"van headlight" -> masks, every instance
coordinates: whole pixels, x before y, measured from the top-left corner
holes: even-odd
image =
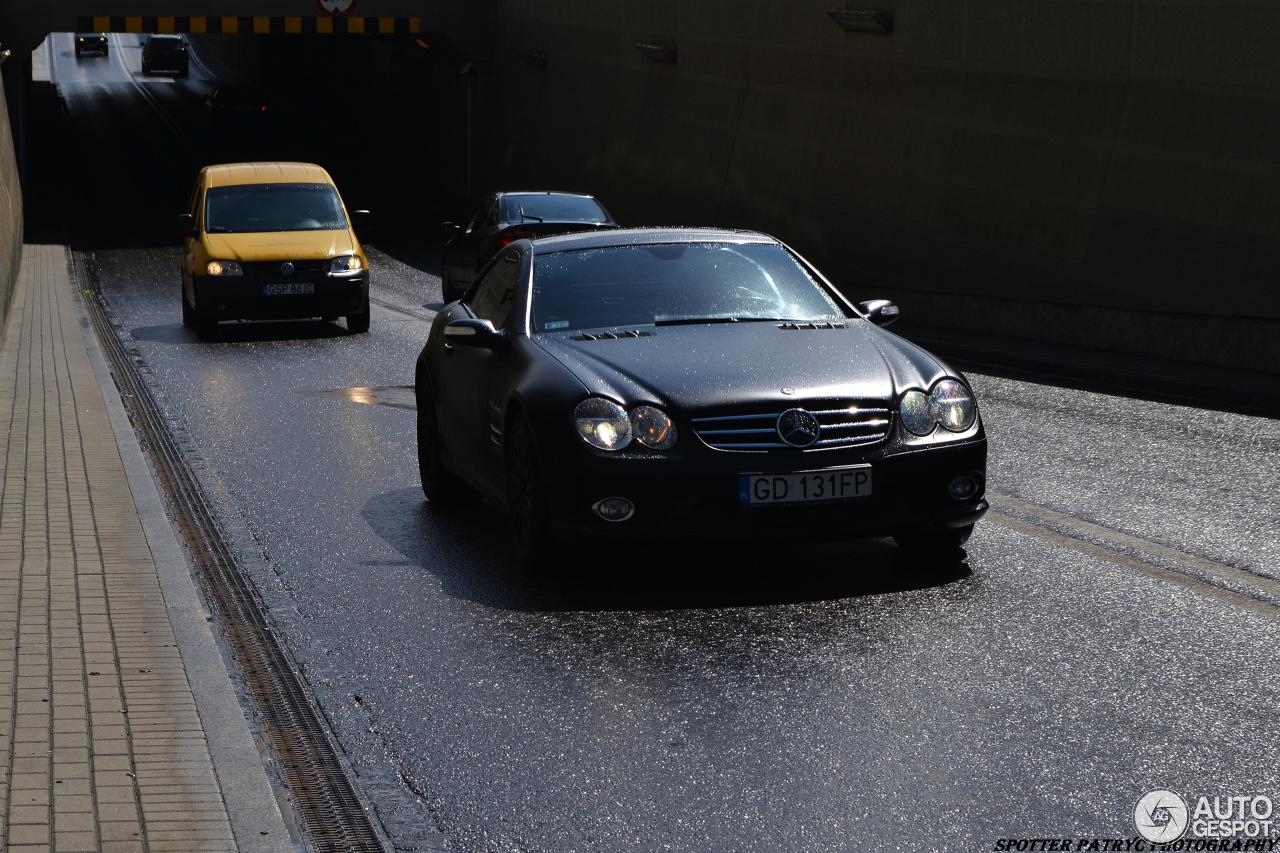
[[[347,273],[360,271],[363,267],[362,261],[359,256],[352,255],[335,257],[331,262],[330,272],[335,273]]]
[[[206,269],[208,275],[214,277],[240,276],[244,273],[241,265],[238,261],[222,260],[212,260],[208,262]]]
[[[585,442],[599,450],[614,451],[625,448],[632,440],[632,430],[631,421],[625,409],[613,401],[599,397],[590,397],[578,404],[575,408],[573,418],[576,431]]]

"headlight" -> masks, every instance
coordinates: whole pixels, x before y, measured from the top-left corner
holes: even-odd
[[[608,451],[620,450],[628,445],[632,438],[631,422],[625,410],[613,401],[598,397],[591,397],[579,403],[574,412],[574,425],[580,437],[591,446]]]
[[[944,379],[936,384],[931,392],[929,402],[930,417],[948,430],[954,432],[963,432],[971,427],[976,416],[976,404],[969,390],[959,381],[952,379]]]
[[[353,255],[334,258],[331,263],[330,271],[334,273],[340,273],[355,272],[362,269],[362,263],[360,257]]]
[[[630,423],[635,439],[647,447],[657,450],[666,450],[674,445],[676,438],[676,428],[670,417],[664,412],[652,406],[642,405],[630,411]]]
[[[235,261],[225,261],[213,260],[208,263],[207,268],[208,275],[216,277],[221,276],[238,276],[243,275],[243,270],[240,263]]]
[[[919,436],[926,436],[934,430],[935,420],[931,410],[929,397],[919,390],[911,390],[904,394],[900,403],[899,412],[903,425],[912,433]]]

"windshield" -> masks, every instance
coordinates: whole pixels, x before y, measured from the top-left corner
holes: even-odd
[[[538,221],[584,223],[601,223],[607,221],[607,216],[600,204],[593,199],[580,196],[548,194],[514,194],[505,197],[506,211],[506,219],[513,221],[538,222]]]
[[[185,49],[185,45],[183,41],[179,39],[161,39],[157,38],[150,41],[148,45],[152,50],[166,52],[175,52]]]
[[[823,321],[845,319],[845,312],[784,248],[776,244],[681,243],[614,247],[540,255],[534,261],[532,320],[534,332],[675,324],[744,322],[774,320]]]
[[[272,232],[346,229],[347,221],[335,189],[329,184],[280,183],[240,185],[210,188],[206,195],[205,231],[215,233]]]

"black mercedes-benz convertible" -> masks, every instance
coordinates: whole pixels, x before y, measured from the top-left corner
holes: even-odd
[[[506,513],[519,559],[537,563],[564,536],[834,539],[892,536],[904,547],[955,550],[985,512],[986,439],[972,391],[963,376],[926,351],[883,329],[899,312],[883,299],[851,304],[806,260],[772,237],[753,232],[683,229],[635,229],[516,241],[489,261],[464,296],[438,312],[416,367],[419,467],[429,502],[446,502],[464,482]]]

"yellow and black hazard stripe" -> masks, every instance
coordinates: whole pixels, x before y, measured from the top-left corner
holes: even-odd
[[[423,32],[421,17],[367,17],[355,16],[335,17],[325,16],[303,17],[229,16],[85,16],[77,19],[77,31],[84,32],[220,34],[343,34],[418,35]]]

